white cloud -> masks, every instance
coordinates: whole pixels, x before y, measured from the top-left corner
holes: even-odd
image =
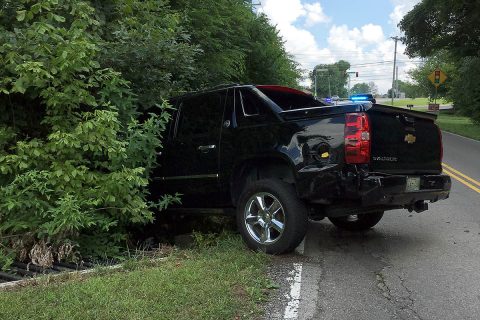
[[[398,23],[402,20],[403,16],[411,10],[412,10],[414,6],[420,2],[422,1],[420,0],[391,0],[394,5],[394,10],[390,13],[389,18],[389,23],[391,23],[397,30],[398,32],[398,26],[397,28]]]
[[[278,26],[290,25],[296,21],[297,19],[306,14],[306,11],[300,0],[283,0],[282,5],[278,5],[278,1],[272,0],[262,0],[262,11],[267,14],[270,20],[275,24],[280,25]]]
[[[304,70],[312,70],[315,65],[333,63],[341,59],[349,61],[352,66],[351,71],[359,71],[359,78],[352,78],[352,87],[355,83],[374,81],[379,88],[380,93],[386,93],[392,83],[394,41],[385,35],[383,28],[379,25],[370,23],[357,28],[350,28],[346,25],[331,25],[326,40],[326,47],[320,47],[310,28],[314,25],[320,23],[330,23],[331,19],[324,12],[319,1],[309,4],[302,0],[283,0],[279,6],[279,0],[262,0],[262,8],[258,10],[264,12],[278,28],[285,43],[286,51],[291,52]],[[419,0],[391,0],[394,7],[389,22],[396,25],[401,19]],[[397,56],[399,63],[399,79],[406,80],[406,71],[414,66],[403,53],[405,47],[398,41]],[[304,84],[309,84],[307,80]]]
[[[326,23],[331,19],[325,15],[319,2],[308,4],[304,4],[299,0],[283,0],[280,6],[277,0],[262,0],[262,8],[258,10],[267,15],[273,24],[277,26],[284,41],[286,49],[289,53],[293,54],[304,69],[311,69],[317,62],[319,57],[327,57],[327,63],[334,62],[333,57],[327,48],[323,49],[319,47],[313,34],[309,30],[295,26],[294,24],[303,19],[306,26],[311,26],[318,23]]]
[[[304,8],[307,12],[306,17],[305,27],[310,27],[318,23],[325,23],[330,21],[330,18],[324,13],[320,3],[316,1],[316,3],[310,4],[306,4],[305,3]]]
[[[361,31],[363,40],[367,43],[376,43],[380,42],[384,40],[384,36],[382,27],[378,25],[370,24],[368,24],[361,27]]]
[[[347,25],[341,25],[339,26],[333,25],[330,30],[327,40],[330,46],[339,50],[360,50],[360,49],[371,45],[380,43],[385,40],[383,30],[381,26],[372,24],[368,24],[358,28],[349,29]]]
[[[278,0],[262,0],[262,7],[261,11],[265,12],[273,23],[279,25],[290,25],[297,21],[300,17],[305,19],[305,25],[309,27],[313,26],[319,23],[326,23],[330,21],[330,18],[324,13],[320,2],[308,3],[304,4],[299,0],[283,0],[280,6]]]

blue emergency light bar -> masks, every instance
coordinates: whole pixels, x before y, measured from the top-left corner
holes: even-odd
[[[366,96],[352,96],[351,95],[350,100],[355,101],[364,101],[368,99],[368,97]]]

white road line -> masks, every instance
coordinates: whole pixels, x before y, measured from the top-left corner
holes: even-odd
[[[291,277],[287,278],[290,283],[290,289],[289,300],[284,312],[284,319],[295,320],[298,316],[298,310],[300,302],[301,285],[302,271],[302,263],[293,263],[293,269],[290,273]]]

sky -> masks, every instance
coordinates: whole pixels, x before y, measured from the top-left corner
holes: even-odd
[[[351,81],[352,86],[356,83],[374,81],[381,94],[386,93],[392,84],[394,49],[394,42],[390,37],[402,35],[397,25],[404,15],[416,5],[421,0],[253,0],[257,11],[265,13],[278,29],[284,41],[287,50],[300,65],[302,69],[311,71],[315,65],[333,63],[342,59],[351,63],[351,71],[358,72],[359,77],[352,76]],[[405,46],[398,40],[397,55],[397,64],[399,68],[399,80],[408,80],[407,71],[419,65],[419,59],[410,59],[404,54]],[[309,84],[307,79],[302,84]]]

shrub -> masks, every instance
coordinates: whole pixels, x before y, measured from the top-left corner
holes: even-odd
[[[102,68],[97,59],[101,50],[102,40],[99,34],[99,23],[95,18],[95,11],[86,1],[68,0],[42,0],[36,1],[22,0],[15,4],[8,2],[3,6],[17,6],[15,25],[0,25],[0,153],[0,257],[4,265],[13,259],[30,260],[48,267],[54,260],[74,259],[85,253],[115,255],[128,235],[126,229],[130,224],[143,224],[153,220],[152,205],[146,201],[149,169],[155,164],[155,150],[161,147],[161,134],[169,118],[168,105],[164,103],[156,108],[155,114],[141,124],[137,119],[136,97],[120,74],[112,69]],[[157,205],[162,209],[175,198],[166,195]]]

